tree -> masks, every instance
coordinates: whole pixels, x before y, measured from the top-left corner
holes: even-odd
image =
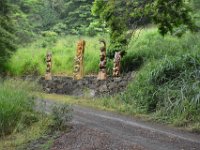
[[[45,0],[44,1],[44,5],[39,13],[40,13],[41,21],[42,23],[42,27],[44,30],[48,30],[49,29],[58,22],[59,16],[59,14],[57,13],[53,4],[54,4],[53,1]]]
[[[92,10],[93,14],[99,17],[101,21],[105,22],[107,26],[110,30],[110,38],[111,44],[109,49],[114,53],[116,51],[126,50],[126,46],[127,46],[131,37],[127,34],[130,29],[135,29],[138,27],[143,26],[147,23],[151,22],[156,24],[158,26],[160,34],[165,35],[168,33],[173,33],[175,28],[177,28],[183,25],[188,29],[195,31],[195,26],[190,15],[190,9],[188,4],[183,0],[134,0],[136,1],[128,0],[123,1],[113,0],[107,0],[109,1],[101,0],[95,0]]]
[[[7,0],[1,0],[0,3],[0,36],[0,71],[3,71],[5,68],[5,64],[8,59],[15,50],[16,49],[15,42],[14,30],[12,22],[10,18],[9,17],[10,11],[9,7],[8,2]]]
[[[197,25],[199,28],[198,30],[200,31],[200,1],[198,0],[192,0],[192,5],[194,9],[194,15],[193,15],[196,21]]]
[[[91,13],[91,8],[94,0],[72,0],[65,0],[65,9],[66,9],[65,13],[66,15],[64,20],[65,20],[64,22],[69,30],[70,30],[70,33],[73,33],[84,34],[85,31],[83,30],[89,26],[92,21],[93,23],[94,18],[95,18]]]
[[[172,29],[179,27],[183,25],[185,25],[188,30],[194,31],[196,28],[194,23],[190,14],[190,11],[189,4],[183,0],[155,0],[153,8],[154,8],[153,15],[153,21],[158,25],[159,31],[162,35],[164,35],[168,33],[168,32],[173,33],[174,30]]]

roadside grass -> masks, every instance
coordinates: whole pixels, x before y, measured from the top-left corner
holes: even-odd
[[[63,103],[79,105],[78,104],[85,106],[89,106],[95,108],[96,108],[103,110],[107,110],[112,111],[116,110],[112,107],[114,107],[116,103],[112,103],[115,104],[111,107],[110,108],[103,105],[103,103],[102,99],[98,99],[97,101],[97,99],[85,98],[84,97],[82,98],[70,96],[65,95],[51,94],[47,94],[43,93],[42,96],[45,99],[56,102]],[[106,97],[105,100],[107,100]]]
[[[64,103],[72,105],[79,105],[93,108],[112,112],[116,112],[120,114],[132,116],[143,119],[148,120],[150,119],[147,115],[143,114],[136,113],[132,107],[131,105],[124,103],[123,102],[118,100],[115,96],[113,97],[101,97],[97,98],[85,97],[78,97],[63,95],[54,94],[50,94],[42,93],[42,97],[47,100],[56,102],[60,103]]]
[[[52,123],[52,119],[46,116],[40,116],[39,119],[39,121],[35,123],[21,132],[15,133],[12,134],[5,137],[1,137],[0,144],[0,149],[3,150],[11,150],[22,149],[30,142],[38,139],[47,134],[47,130]]]
[[[95,109],[107,111],[116,113],[132,117],[139,119],[143,121],[150,121],[160,123],[164,123],[170,125],[168,126],[176,127],[181,129],[186,130],[190,132],[200,133],[200,123],[198,122],[191,122],[187,124],[187,127],[181,119],[173,122],[174,123],[171,123],[167,122],[162,120],[164,119],[158,119],[161,117],[156,114],[158,113],[141,113],[135,110],[133,106],[133,105],[128,104],[121,101],[119,101],[119,99],[115,97],[99,98],[89,98],[85,97],[81,98],[71,96],[54,94],[46,94],[44,93],[42,94],[44,99],[55,102],[60,103],[72,105],[78,105],[88,107]]]
[[[46,131],[51,121],[50,117],[43,114],[35,111],[36,107],[34,100],[39,96],[35,91],[40,91],[40,87],[36,83],[32,82],[23,81],[18,79],[10,79],[8,80],[1,80],[0,83],[0,149],[5,150],[13,150],[27,143],[32,140],[36,139],[43,135]]]
[[[5,136],[14,132],[17,132],[21,130],[38,121],[37,114],[34,110],[35,105],[34,100],[37,96],[31,91],[33,91],[37,89],[39,90],[35,83],[27,82],[23,82],[19,80],[5,80],[7,81],[2,81],[0,84],[0,136]]]
[[[41,98],[41,94],[39,94],[41,87],[34,82],[23,81],[19,79],[8,79],[6,80],[0,79],[0,149],[5,150],[26,149],[26,147],[30,144],[35,141],[37,142],[38,146],[42,149],[47,149],[52,145],[54,138],[53,136],[58,132],[62,130],[67,132],[69,128],[68,127],[68,122],[71,118],[69,111],[70,110],[68,105],[62,105],[61,108],[57,106],[56,109],[53,107],[56,111],[55,111],[48,115],[44,111],[45,106],[43,102],[35,99]],[[47,136],[44,141],[44,143],[38,142],[36,141],[44,137]],[[48,137],[49,133],[51,135]],[[30,145],[31,146],[36,146],[34,145]],[[59,127],[56,126],[59,125]],[[29,149],[30,147],[27,147]]]
[[[190,33],[186,33],[183,37],[179,38],[174,37],[169,35],[163,38],[152,29],[144,33],[140,40],[136,41],[137,49],[132,48],[132,51],[129,51],[127,57],[131,57],[135,59],[132,60],[139,60],[139,68],[133,81],[129,85],[127,89],[124,94],[123,94],[116,98],[130,105],[131,105],[132,109],[141,114],[151,114],[154,119],[155,120],[182,127],[190,128],[195,131],[200,129],[199,125],[200,119],[199,115],[200,111],[200,72],[199,74],[200,66],[200,34],[198,33],[194,34]]]

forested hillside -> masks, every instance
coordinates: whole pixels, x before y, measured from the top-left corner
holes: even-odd
[[[93,0],[80,0],[82,1],[76,0],[73,1],[69,0],[20,0],[14,1],[16,0],[10,0],[9,3],[10,7],[13,11],[12,18],[15,24],[16,24],[17,32],[18,37],[20,37],[19,42],[22,44],[31,41],[35,37],[42,33],[44,31],[50,31],[55,32],[59,34],[87,34],[89,28],[90,23],[94,22],[95,18],[91,13],[91,9]]]

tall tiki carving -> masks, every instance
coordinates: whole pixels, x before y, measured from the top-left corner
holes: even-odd
[[[52,80],[51,70],[52,68],[52,54],[49,52],[47,52],[46,56],[46,60],[47,68],[46,69],[45,80]]]
[[[74,72],[74,79],[77,80],[82,79],[84,75],[83,59],[84,55],[85,46],[86,42],[84,40],[80,40],[77,45],[76,55],[74,61],[75,61]]]
[[[99,71],[97,79],[99,80],[103,80],[107,79],[106,66],[106,42],[104,40],[100,40],[100,43],[103,43],[103,45],[100,49],[100,64],[99,65],[100,71]]]
[[[113,74],[114,77],[119,77],[120,76],[121,64],[121,59],[122,57],[121,52],[115,52],[114,61]]]

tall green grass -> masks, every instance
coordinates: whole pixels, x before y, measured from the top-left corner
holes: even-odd
[[[55,75],[66,75],[70,76],[73,74],[74,64],[74,59],[76,51],[76,47],[77,43],[80,38],[80,37],[69,35],[71,36],[61,37],[45,37],[38,39],[39,40],[25,47],[20,47],[7,64],[9,73],[12,75],[18,76],[31,74],[40,75],[44,75],[46,69],[46,65],[45,60],[46,52],[48,51],[52,52],[53,65],[52,66],[52,73]],[[100,50],[99,51],[101,44],[100,46],[99,39],[102,37],[98,36],[96,37],[81,37],[82,40],[83,38],[86,42],[85,52],[84,59],[84,69],[85,74],[90,74],[97,73],[98,71],[99,58]],[[107,36],[103,36],[103,37],[107,38]]]
[[[140,113],[153,113],[156,119],[162,120],[167,122],[174,123],[180,125],[186,125],[192,123],[199,123],[200,119],[199,115],[200,111],[200,51],[200,33],[195,34],[189,33],[185,34],[182,38],[178,38],[171,36],[162,37],[153,29],[142,33],[139,40],[133,41],[134,43],[130,46],[127,57],[123,59],[131,58],[132,62],[128,61],[126,62],[128,66],[132,63],[137,65],[138,71],[136,74],[135,78],[129,86],[127,90],[119,99],[124,102],[131,105],[134,110]]]
[[[35,96],[32,91],[35,90],[36,86],[34,84],[20,81],[16,80],[8,80],[4,81],[1,81],[0,84],[0,136],[3,136],[12,133],[12,132],[21,130],[36,121],[37,121],[37,116],[35,115],[34,106],[34,100],[33,100]]]

